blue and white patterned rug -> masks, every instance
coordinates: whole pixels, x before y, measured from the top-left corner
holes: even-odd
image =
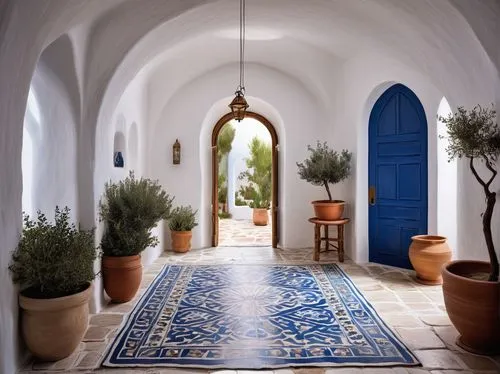
[[[295,366],[366,366],[419,365],[417,359],[384,323],[347,276],[336,264],[326,265],[241,265],[165,266],[133,310],[104,358],[103,365],[112,367],[157,366],[246,369],[273,368]]]

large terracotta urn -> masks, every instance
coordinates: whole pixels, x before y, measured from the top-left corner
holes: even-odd
[[[259,226],[266,226],[268,223],[268,211],[267,209],[259,208],[253,208],[253,221],[254,225]]]
[[[22,310],[22,332],[25,343],[34,356],[44,361],[55,361],[60,360],[71,355],[78,346],[83,338],[88,326],[89,307],[88,303],[93,290],[90,283],[85,290],[72,295],[49,299],[37,299],[19,295],[19,304]]]
[[[418,235],[412,237],[412,242],[409,248],[409,258],[417,274],[416,279],[418,283],[429,285],[437,285],[442,284],[441,270],[444,264],[450,261],[452,256],[452,253],[446,241],[446,237],[433,235]]]
[[[180,253],[184,253],[190,250],[191,249],[191,245],[192,231],[171,231],[172,249],[176,252]]]
[[[452,261],[442,269],[443,283],[443,293],[446,310],[451,321],[460,334],[456,342],[458,346],[470,352],[478,354],[493,355],[500,353],[500,283],[483,280],[477,278],[487,279],[490,269],[490,264],[482,261]]]
[[[121,303],[129,301],[135,296],[140,286],[142,279],[142,265],[140,255],[134,255],[130,256],[102,256],[102,269],[104,288],[106,292],[113,302]]]
[[[312,201],[313,207],[314,207],[315,217],[322,220],[333,221],[341,219],[344,211],[345,201],[339,200],[318,200],[316,201]]]

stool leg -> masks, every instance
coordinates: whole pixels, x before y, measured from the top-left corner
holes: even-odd
[[[328,252],[329,248],[329,227],[328,225],[324,225],[325,235],[325,248]]]
[[[313,257],[314,261],[319,261],[320,255],[320,226],[319,224],[315,224],[314,229],[314,252]]]
[[[338,228],[338,237],[339,251],[338,256],[339,254],[339,260],[342,264],[344,261],[344,225],[339,225]]]

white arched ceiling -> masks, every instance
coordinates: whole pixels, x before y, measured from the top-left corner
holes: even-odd
[[[42,50],[71,29],[78,28],[83,36],[75,47],[76,65],[81,67],[79,81],[86,82],[82,95],[82,123],[79,135],[78,154],[79,186],[93,196],[80,200],[79,204],[84,210],[80,219],[86,225],[94,225],[93,187],[95,127],[100,109],[99,123],[105,125],[125,87],[141,68],[163,51],[206,32],[237,28],[237,2],[228,0],[139,1],[135,0],[37,1],[0,1],[0,131],[0,159],[7,161],[0,165],[0,180],[9,182],[0,184],[0,229],[1,247],[7,250],[0,252],[0,268],[5,269],[10,259],[10,250],[15,247],[21,226],[21,191],[22,187],[21,156],[23,121],[31,78]],[[428,76],[451,102],[470,105],[491,96],[492,86],[498,83],[498,71],[493,70],[490,59],[499,67],[499,53],[497,45],[499,4],[493,0],[474,2],[467,0],[424,0],[344,1],[256,0],[248,3],[248,32],[259,32],[258,28],[284,33],[283,41],[290,39],[313,46],[340,60],[382,54],[396,59]],[[0,283],[8,285],[2,292],[0,320],[4,332],[0,338],[0,371],[16,372],[17,298],[6,272],[1,272]],[[301,49],[289,50],[290,59],[301,60]],[[202,75],[203,61],[188,68],[200,71],[192,76]],[[233,63],[238,54],[235,41]],[[497,100],[500,101],[500,89],[496,88]],[[311,83],[309,90],[315,91],[315,85]]]
[[[461,88],[483,90],[484,71],[492,72],[491,65],[472,31],[459,12],[446,1],[407,1],[387,0],[383,2],[352,1],[343,3],[312,0],[307,2],[273,1],[258,0],[247,5],[247,25],[249,34],[264,34],[263,29],[275,39],[268,43],[273,48],[286,45],[291,39],[297,43],[295,48],[287,46],[288,60],[307,66],[307,53],[303,53],[303,44],[309,44],[334,56],[347,59],[376,53],[399,60],[436,80],[439,86],[446,85],[445,91],[457,89],[453,87],[457,75],[461,76]],[[209,64],[222,64],[237,60],[237,42],[233,40],[233,53],[229,60],[225,56],[220,38],[237,30],[237,3],[226,0],[221,0],[193,9],[170,21],[164,22],[167,18],[158,6],[154,6],[155,17],[149,17],[149,22],[156,20],[164,23],[152,30],[133,46],[124,59],[119,59],[112,69],[100,65],[99,80],[89,79],[89,82],[106,85],[109,81],[109,95],[105,98],[102,114],[106,120],[106,111],[112,111],[113,103],[133,77],[146,63],[174,48],[178,48],[201,35],[213,41],[206,44],[212,52]],[[101,38],[112,37],[116,30],[108,37],[104,31],[113,30],[126,22],[133,8],[130,4],[121,10],[120,18],[113,19],[113,12],[100,22],[106,24],[106,30],[96,27]],[[192,57],[187,75],[201,75],[207,63],[199,49],[191,47]],[[139,14],[133,13],[134,20],[138,20],[152,10],[145,6]],[[96,48],[92,52],[97,56],[109,52]],[[101,94],[104,90],[97,87],[88,91]],[[125,41],[118,48],[124,57]],[[267,54],[256,51],[259,60]],[[305,67],[299,76],[308,76]],[[247,57],[250,61],[252,52],[248,49]],[[265,42],[260,42],[258,48],[264,48]],[[93,70],[90,66],[88,74],[92,75]],[[180,9],[169,10],[174,13]],[[107,43],[99,43],[98,47]]]
[[[237,40],[223,38],[214,40],[214,35],[201,35],[183,43],[162,54],[145,68],[149,75],[149,88],[148,105],[149,121],[155,124],[165,103],[180,89],[196,78],[207,75],[224,65],[231,64],[236,67],[237,47]],[[262,41],[251,40],[246,43],[246,66],[258,64],[277,71],[282,74],[288,75],[299,82],[313,95],[320,106],[328,113],[327,109],[335,99],[337,92],[335,88],[339,78],[341,67],[340,60],[322,50],[311,45],[286,37],[275,44],[276,40]],[[239,77],[237,69],[229,78],[226,92],[230,95],[235,91]],[[253,85],[252,78],[247,76],[246,83],[247,94],[252,95]],[[301,51],[302,58],[290,58],[290,51]],[[217,47],[214,51],[214,43]],[[192,65],[190,69],[185,68]]]
[[[498,42],[498,35],[500,35],[500,8],[498,0],[471,1],[467,0],[450,0],[450,2],[461,14],[468,23],[490,58],[500,71],[500,48]]]

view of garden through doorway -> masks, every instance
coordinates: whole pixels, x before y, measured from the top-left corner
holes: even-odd
[[[268,129],[255,118],[246,118],[240,122],[232,120],[225,124],[220,131],[217,140],[218,176],[219,228],[219,246],[270,246],[272,241],[272,228],[270,210],[272,198],[272,140]]]

